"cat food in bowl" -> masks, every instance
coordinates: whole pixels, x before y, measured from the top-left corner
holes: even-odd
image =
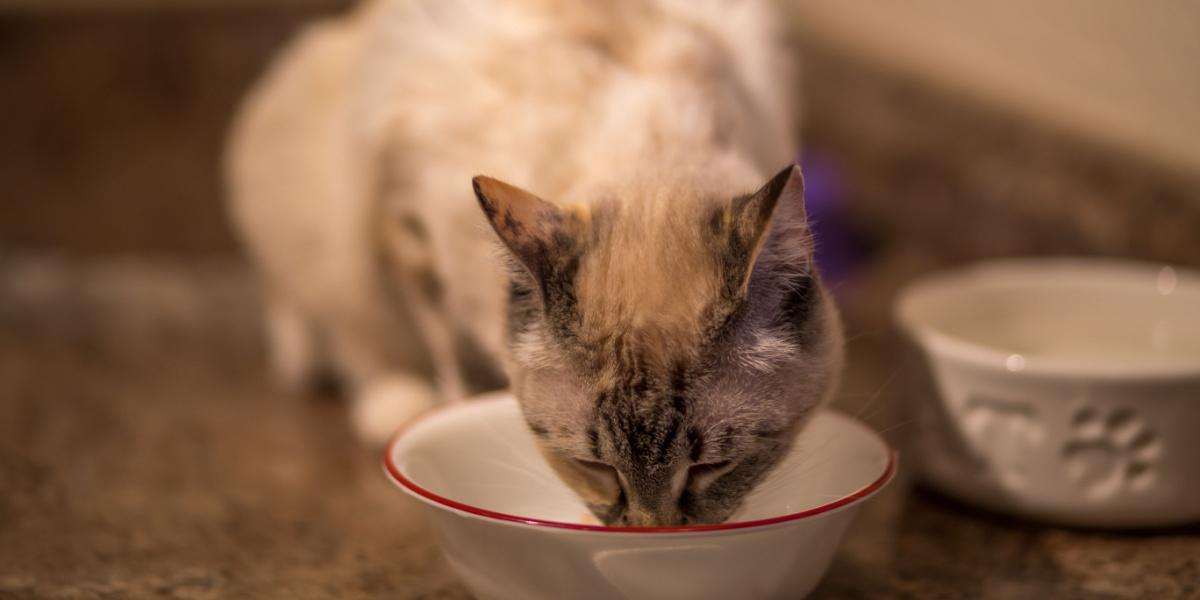
[[[881,437],[859,422],[831,410],[818,414],[798,437],[791,452],[749,496],[735,517],[723,524],[649,528],[597,526],[582,501],[558,479],[540,455],[512,396],[497,394],[449,407],[419,420],[394,438],[385,451],[384,470],[399,488],[419,501],[445,554],[468,588],[479,598],[560,599],[800,597],[814,588],[831,562],[843,534],[860,505],[890,482],[895,470],[895,454]]]
[[[897,320],[913,344],[914,453],[921,478],[951,495],[996,510],[1077,526],[1120,527],[1168,526],[1200,521],[1200,292],[1200,274],[1169,266],[1096,259],[999,260],[920,279],[902,292],[895,307]]]

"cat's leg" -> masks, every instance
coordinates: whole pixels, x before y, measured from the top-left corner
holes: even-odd
[[[428,358],[405,306],[392,303],[382,304],[383,297],[374,315],[357,314],[352,318],[344,314],[331,322],[327,332],[330,350],[338,369],[347,379],[350,405],[350,423],[357,436],[368,445],[381,445],[399,428],[437,405],[437,394],[429,375]]]
[[[440,285],[431,263],[425,240],[413,236],[411,223],[406,232],[385,231],[386,259],[379,269],[380,279],[386,290],[380,294],[390,316],[401,317],[399,325],[389,329],[388,341],[401,343],[402,348],[382,348],[379,328],[356,335],[344,328],[334,341],[339,353],[357,383],[351,410],[351,420],[356,432],[368,444],[381,444],[400,427],[422,413],[440,404],[457,401],[464,396],[464,381],[456,352],[454,330],[449,316],[439,300]],[[422,363],[417,365],[412,351],[420,348]],[[383,356],[389,356],[388,363],[378,361]]]
[[[231,217],[268,285],[265,330],[276,376],[291,389],[305,389],[314,382],[338,380],[349,401],[351,425],[366,442],[378,442],[413,416],[433,405],[435,396],[423,342],[405,305],[379,281],[389,275],[378,263],[379,252],[370,230],[376,203],[366,151],[346,129],[355,102],[362,27],[341,19],[309,27],[280,57],[249,98],[233,129],[227,160]]]
[[[375,446],[383,444],[396,430],[437,405],[436,390],[427,375],[423,374],[419,365],[403,360],[402,353],[388,352],[379,345],[379,330],[372,335],[365,335],[350,328],[340,328],[331,335],[332,346],[343,371],[350,380],[350,422],[357,436],[366,444]]]
[[[463,375],[455,349],[454,331],[451,320],[444,307],[433,303],[419,293],[409,294],[413,312],[428,347],[433,365],[439,397],[444,402],[457,402],[465,397],[465,388]]]
[[[392,296],[404,304],[413,321],[413,325],[424,343],[434,376],[438,398],[443,402],[457,402],[465,396],[466,386],[456,347],[456,329],[445,298],[445,285],[434,258],[435,254],[427,228],[417,215],[400,210],[389,211],[380,225],[386,260],[384,276],[391,285]],[[388,193],[400,192],[393,188]]]
[[[265,320],[266,335],[272,371],[280,384],[290,391],[305,391],[315,385],[322,373],[318,344],[313,324],[300,308],[277,294],[272,294],[267,301]]]

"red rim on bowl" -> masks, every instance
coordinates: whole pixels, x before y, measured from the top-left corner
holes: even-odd
[[[895,474],[897,461],[897,452],[880,434],[853,418],[839,415],[862,426],[874,436],[886,452],[888,461],[884,470],[875,481],[843,497],[803,511],[769,518],[721,524],[654,527],[618,527],[562,522],[519,516],[490,510],[456,501],[437,494],[417,484],[403,475],[392,459],[393,448],[408,430],[425,418],[443,412],[439,410],[422,416],[399,430],[385,446],[383,460],[384,470],[393,482],[414,494],[439,505],[476,516],[520,524],[601,533],[666,533],[707,532],[753,528],[797,520],[822,514],[850,504],[871,495],[887,484]]]

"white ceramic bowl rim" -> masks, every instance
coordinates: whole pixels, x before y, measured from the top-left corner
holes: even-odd
[[[384,448],[383,465],[385,473],[394,484],[424,500],[438,506],[488,520],[533,526],[601,533],[649,533],[653,534],[672,533],[696,533],[751,529],[814,517],[866,500],[886,486],[894,476],[897,468],[897,452],[882,435],[853,417],[839,413],[834,414],[858,425],[875,437],[887,456],[887,463],[878,477],[866,486],[836,499],[806,510],[774,517],[730,523],[699,525],[652,527],[618,527],[565,522],[519,516],[495,511],[453,500],[435,493],[419,485],[404,475],[393,459],[393,449],[406,433],[421,421],[434,415],[463,408],[470,400],[462,403],[444,407],[424,414],[398,430]]]
[[[1200,296],[1200,274],[1180,266],[1139,262],[1125,259],[1060,257],[1056,258],[998,259],[978,262],[920,277],[902,288],[895,305],[894,315],[897,323],[923,345],[983,366],[1004,369],[1006,361],[1012,353],[938,329],[916,315],[915,304],[956,287],[998,287],[991,277],[1001,275],[1032,284],[1061,287],[1082,284],[1119,286],[1135,278],[1145,279],[1154,269],[1171,268],[1176,278],[1175,288],[1179,293]],[[1131,365],[1099,364],[1081,360],[1023,355],[1024,361],[1021,371],[1026,374],[1086,377],[1096,379],[1135,379],[1190,378],[1200,376],[1200,366],[1165,364],[1141,364]],[[1106,281],[1100,282],[1098,276],[1106,277]]]

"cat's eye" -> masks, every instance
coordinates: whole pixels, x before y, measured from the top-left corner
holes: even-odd
[[[690,489],[697,490],[705,488],[732,469],[733,465],[732,461],[725,460],[716,462],[695,464],[688,469],[688,480],[687,484]]]
[[[599,462],[580,459],[575,459],[576,464],[577,464],[586,470],[598,472],[615,472],[614,468],[607,464]]]
[[[575,458],[575,462],[589,479],[599,488],[607,492],[616,493],[620,491],[620,483],[618,474],[613,466],[603,463]]]

